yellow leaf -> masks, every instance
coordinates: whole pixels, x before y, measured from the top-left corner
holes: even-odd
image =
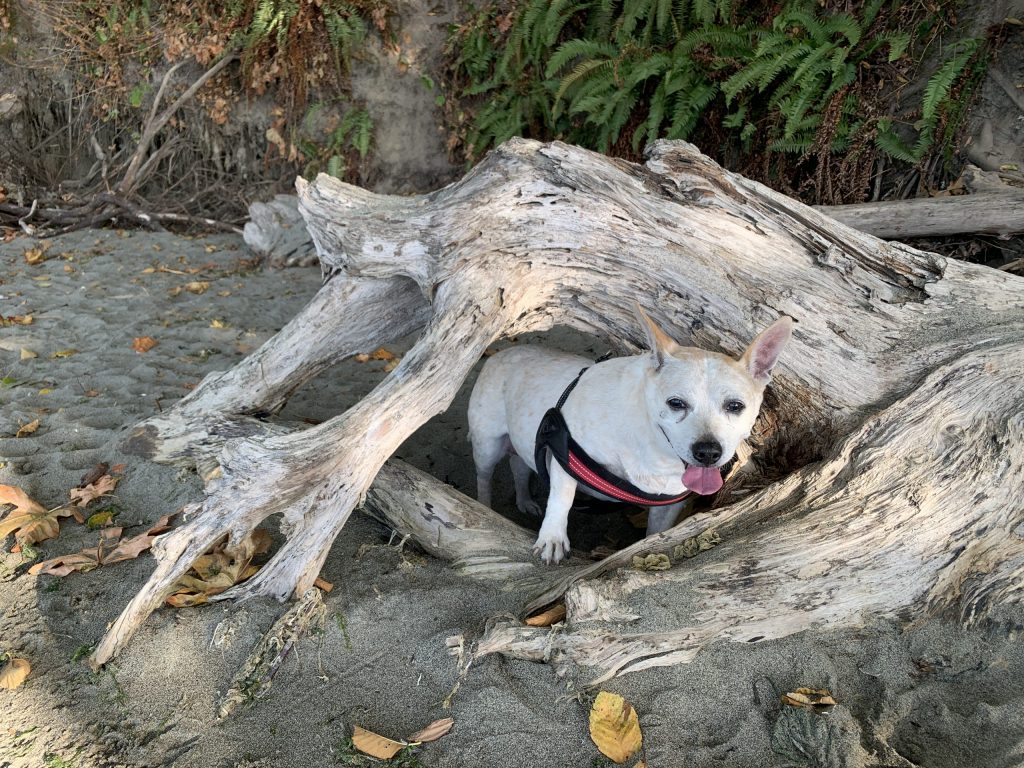
[[[27,436],[36,432],[40,425],[40,419],[36,419],[22,426],[16,431],[15,437],[19,438]]]
[[[27,660],[13,657],[8,657],[7,663],[2,667],[0,667],[0,688],[7,689],[13,689],[21,685],[28,676],[31,669],[31,665]]]
[[[52,393],[54,389],[50,388],[43,388],[38,391],[39,396],[40,395],[47,395]]]
[[[53,353],[51,356],[52,359],[60,359],[67,358],[76,354],[79,350],[72,348],[60,350]]]
[[[600,752],[615,762],[621,764],[642,747],[642,736],[636,711],[620,695],[603,691],[597,696],[590,713],[590,735]]]
[[[380,347],[369,355],[369,359],[387,361],[391,361],[396,359],[396,355],[383,347]]]
[[[205,292],[210,287],[210,283],[207,281],[195,281],[185,284],[184,289],[192,293],[199,295]]]
[[[827,689],[814,689],[802,687],[781,696],[782,703],[795,707],[809,709],[819,713],[825,713],[831,710],[837,702]]]
[[[97,529],[109,524],[113,518],[113,513],[110,509],[92,514],[86,521],[87,526],[92,529]]]
[[[213,319],[210,324],[211,328],[219,329],[223,329],[227,327],[225,321],[218,319]]]
[[[27,348],[22,347],[20,350],[20,360],[25,360],[39,357],[37,353]]]
[[[24,253],[24,258],[27,264],[32,265],[37,265],[43,263],[45,260],[44,250],[40,248],[33,248],[31,249],[27,249]]]
[[[538,627],[545,627],[550,626],[564,619],[566,615],[566,607],[564,603],[560,603],[539,614],[533,616],[526,619],[525,624],[529,626]]]
[[[444,718],[434,722],[409,737],[409,742],[424,743],[435,741],[448,733],[454,725],[454,720],[451,718]]]
[[[395,741],[354,725],[354,732],[352,738],[352,743],[359,751],[377,758],[385,760],[390,759],[408,745],[404,742]]]

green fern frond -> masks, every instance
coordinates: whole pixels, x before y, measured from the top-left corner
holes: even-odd
[[[926,123],[934,119],[942,103],[948,96],[953,84],[965,70],[967,64],[977,51],[979,43],[978,39],[968,39],[961,43],[959,52],[944,63],[928,82],[925,89],[922,105],[922,118]]]
[[[573,39],[562,44],[555,52],[548,61],[545,70],[546,77],[554,77],[570,62],[577,58],[590,59],[612,59],[618,53],[618,49],[611,43],[585,39]]]

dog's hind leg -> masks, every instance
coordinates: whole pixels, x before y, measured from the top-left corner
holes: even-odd
[[[510,465],[514,479],[516,500],[516,506],[520,512],[539,517],[543,514],[543,508],[532,498],[530,490],[530,478],[532,471],[527,463],[517,454],[513,454],[510,458]]]
[[[653,506],[648,508],[648,521],[646,535],[648,536],[665,531],[672,527],[676,524],[680,513],[688,502],[685,500],[673,504],[662,506]]]
[[[476,469],[477,481],[477,500],[486,506],[491,507],[491,483],[495,467],[511,450],[511,444],[507,435],[503,435],[495,437],[485,437],[475,433],[472,437],[473,456]]]

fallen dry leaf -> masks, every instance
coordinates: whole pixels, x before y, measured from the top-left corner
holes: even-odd
[[[602,691],[598,695],[591,709],[589,720],[591,737],[601,753],[617,763],[623,763],[642,747],[642,736],[636,711],[623,697],[617,694]]]
[[[184,289],[192,293],[199,295],[205,292],[210,287],[210,283],[207,281],[195,281],[185,284]]]
[[[374,360],[389,361],[395,360],[397,356],[385,348],[381,347],[369,354],[369,358]]]
[[[784,704],[800,708],[810,709],[821,714],[829,712],[837,703],[828,690],[824,689],[814,689],[802,687],[782,695],[781,700]]]
[[[33,315],[14,315],[12,316],[0,316],[0,327],[15,325],[31,325],[34,321]]]
[[[84,392],[85,396],[90,398],[98,396],[101,393],[97,390],[93,389],[89,389]]]
[[[246,580],[258,572],[259,567],[251,564],[252,557],[269,551],[271,543],[270,534],[264,529],[255,529],[235,552],[228,553],[225,549],[226,541],[218,544],[210,551],[196,559],[188,573],[177,581],[175,592],[167,597],[165,602],[174,607],[183,607],[200,605],[208,602],[209,597],[220,593]]]
[[[550,626],[564,619],[566,615],[566,607],[564,603],[560,603],[540,613],[530,617],[525,620],[525,625],[536,627],[545,627]]]
[[[43,248],[31,248],[24,251],[24,259],[27,264],[32,265],[37,265],[43,263],[45,260],[45,254]]]
[[[426,743],[434,741],[444,736],[453,728],[454,721],[451,717],[437,720],[409,737],[408,741],[411,743]]]
[[[77,553],[61,556],[35,564],[29,568],[29,574],[48,574],[58,576],[65,576],[72,572],[86,572],[101,566],[136,558],[151,547],[154,539],[170,529],[170,519],[175,515],[164,515],[145,532],[127,539],[119,539],[123,530],[120,526],[100,530],[98,546],[84,549]]]
[[[70,507],[64,506],[47,510],[30,498],[19,487],[0,485],[0,505],[11,505],[15,507],[0,522],[0,540],[13,532],[18,545],[32,544],[57,536],[59,532],[59,518],[72,514]]]
[[[103,496],[108,495],[113,492],[119,479],[107,475],[103,475],[95,481],[83,487],[74,488],[70,490],[70,497],[73,504],[79,507],[84,507],[93,501]]]
[[[127,468],[127,464],[123,463],[119,463],[110,468],[110,472],[116,474],[123,474]]]
[[[407,743],[393,740],[364,729],[355,724],[352,739],[353,746],[360,751],[373,757],[384,760],[390,759],[408,745]]]
[[[20,350],[20,360],[24,360],[36,358],[38,357],[38,353],[30,349],[23,347]]]
[[[134,337],[132,344],[132,349],[139,354],[145,353],[157,346],[158,342],[154,338],[147,336],[142,337]]]
[[[7,689],[13,689],[21,685],[28,676],[31,669],[31,665],[27,660],[8,656],[6,662],[0,669],[0,688]]]
[[[99,462],[88,472],[82,476],[78,484],[78,487],[83,487],[92,484],[108,473],[109,465],[107,462]]]
[[[73,348],[61,350],[55,352],[50,355],[51,359],[62,359],[70,357],[77,354],[78,350]]]
[[[216,329],[222,329],[227,328],[227,324],[223,320],[217,319],[213,319],[210,324],[210,327]]]
[[[36,419],[26,424],[21,425],[15,434],[15,438],[21,438],[32,434],[37,431],[40,425],[40,419]]]

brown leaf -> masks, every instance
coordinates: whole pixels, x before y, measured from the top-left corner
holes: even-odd
[[[72,572],[86,572],[101,566],[136,558],[143,552],[150,548],[155,538],[169,529],[172,515],[165,515],[160,518],[146,532],[127,539],[121,539],[122,527],[114,527],[103,529],[96,547],[86,548],[77,553],[61,556],[35,564],[29,570],[30,574],[49,574],[57,576],[65,576]]]
[[[133,339],[132,348],[135,352],[142,354],[147,352],[154,348],[158,343],[154,338],[147,336],[142,337],[137,337]]]
[[[104,475],[87,486],[74,488],[70,490],[70,496],[72,503],[79,507],[84,507],[96,499],[111,494],[117,485],[118,479],[108,475]]]
[[[540,613],[530,617],[525,620],[525,625],[536,627],[545,627],[550,626],[564,619],[566,615],[566,607],[564,603],[560,603]]]
[[[395,741],[354,725],[352,740],[353,745],[361,752],[383,760],[390,759],[408,745],[404,742]]]
[[[127,464],[123,463],[119,463],[110,468],[110,472],[116,474],[123,474],[127,468]]]
[[[824,689],[814,689],[802,687],[781,696],[782,703],[795,707],[809,709],[822,714],[829,712],[837,703],[828,690]]]
[[[205,554],[197,558],[188,573],[177,581],[175,592],[166,598],[165,602],[174,607],[194,606],[206,603],[211,596],[218,594],[248,579],[258,571],[259,567],[251,564],[252,557],[269,551],[271,543],[270,534],[264,529],[256,529],[235,550],[228,552],[226,546],[227,540],[220,542]]]
[[[43,263],[45,260],[45,254],[43,248],[32,248],[24,251],[24,259],[27,264],[32,265],[37,265]]]
[[[92,484],[104,476],[109,471],[109,464],[105,462],[100,462],[80,479],[78,487],[83,487]]]
[[[13,689],[21,685],[28,676],[31,669],[30,663],[24,659],[12,657],[8,657],[6,663],[0,669],[0,688],[5,689]]]
[[[397,358],[395,354],[383,347],[381,347],[369,354],[369,359],[385,361],[391,361]]]
[[[20,427],[15,434],[15,438],[21,438],[32,434],[37,431],[40,425],[40,419],[36,419]]]
[[[15,325],[30,325],[34,322],[33,315],[14,315],[12,316],[0,316],[0,327]]]
[[[101,393],[97,390],[93,389],[90,389],[84,392],[85,396],[90,398],[98,396]]]
[[[31,499],[19,487],[0,485],[0,505],[9,504],[15,507],[0,522],[0,540],[14,532],[16,542],[20,545],[31,544],[55,537],[59,532],[59,518],[70,515],[72,509],[62,506],[51,510],[47,510]]]
[[[636,712],[630,704],[618,694],[602,691],[598,695],[591,709],[589,720],[591,738],[597,746],[600,752],[615,762],[621,764],[642,747],[642,736]]]
[[[408,741],[414,743],[426,743],[434,741],[444,736],[452,729],[455,721],[451,718],[444,718],[434,722],[409,737]]]

